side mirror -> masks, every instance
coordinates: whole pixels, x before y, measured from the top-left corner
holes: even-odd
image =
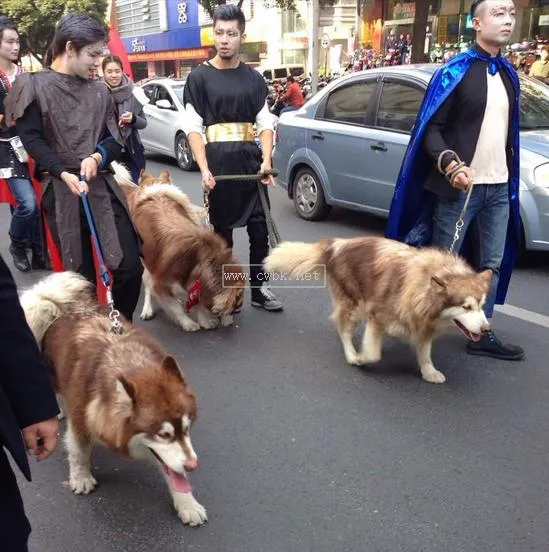
[[[159,100],[158,100],[155,105],[160,109],[165,109],[170,110],[172,106],[169,100],[163,99]]]

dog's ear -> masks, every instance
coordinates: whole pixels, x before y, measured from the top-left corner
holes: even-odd
[[[484,283],[490,284],[492,279],[493,273],[492,269],[487,269],[479,273],[479,276]]]
[[[170,354],[163,359],[162,363],[162,367],[165,371],[174,375],[180,379],[185,382],[185,379],[176,361]]]
[[[162,170],[159,175],[159,180],[162,182],[170,182],[172,181],[170,172],[167,170]]]
[[[435,275],[436,276],[432,276],[431,281],[433,283],[437,286],[443,289],[445,289],[447,288],[447,284],[445,280]]]
[[[122,376],[119,376],[116,383],[116,408],[119,415],[125,418],[131,416],[135,400],[135,388],[132,383],[127,380]]]

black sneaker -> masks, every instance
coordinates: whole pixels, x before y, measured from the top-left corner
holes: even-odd
[[[23,272],[29,272],[31,269],[31,267],[28,259],[25,245],[17,242],[12,241],[9,250],[13,258],[14,266],[19,270]]]
[[[274,294],[268,287],[262,286],[261,288],[252,288],[252,300],[251,304],[255,307],[262,308],[268,311],[279,311],[283,310],[283,304]]]
[[[467,347],[467,353],[475,355],[486,356],[503,360],[521,360],[524,356],[524,350],[518,346],[503,344],[495,335],[492,330],[482,335],[481,339],[477,342],[468,342]]]

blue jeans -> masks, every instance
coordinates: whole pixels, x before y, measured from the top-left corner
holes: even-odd
[[[12,240],[28,246],[41,246],[41,239],[39,223],[39,212],[35,192],[31,181],[23,178],[9,178],[7,181],[8,185],[16,200],[16,205],[13,210],[9,233]]]
[[[487,318],[491,318],[493,314],[501,264],[505,247],[509,215],[508,183],[502,184],[478,184],[474,186],[459,238],[454,250],[459,252],[464,237],[472,222],[474,233],[474,252],[479,258],[479,268],[486,269],[492,269],[493,273],[490,290],[483,309]],[[455,227],[466,198],[466,192],[460,192],[459,198],[455,200],[438,198],[435,206],[432,245],[447,249],[451,246],[455,233]]]

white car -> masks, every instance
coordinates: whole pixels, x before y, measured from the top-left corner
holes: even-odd
[[[189,146],[188,140],[183,130],[184,111],[183,106],[183,92],[185,81],[180,79],[154,78],[143,83],[139,86],[150,101],[143,108],[147,121],[147,127],[139,131],[142,142],[146,152],[164,154],[176,159],[180,168],[187,171],[197,170],[197,166]]]

